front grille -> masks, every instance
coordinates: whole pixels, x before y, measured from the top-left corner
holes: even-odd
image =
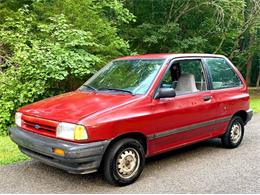
[[[52,137],[55,137],[56,133],[56,128],[58,124],[58,122],[45,119],[35,117],[24,115],[22,117],[22,128],[26,130],[34,132],[40,134]]]

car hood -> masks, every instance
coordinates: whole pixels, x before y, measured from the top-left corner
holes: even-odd
[[[23,107],[18,110],[24,114],[37,117],[51,120],[67,122],[76,123],[85,117],[89,116],[94,113],[99,112],[105,109],[113,108],[131,101],[138,98],[137,96],[133,96],[129,94],[122,94],[100,93],[76,91],[67,93],[49,98],[40,101]]]

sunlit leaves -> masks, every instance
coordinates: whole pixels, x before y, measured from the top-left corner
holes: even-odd
[[[8,58],[1,66],[0,77],[0,134],[6,134],[8,125],[9,127],[13,121],[13,116],[16,109],[21,106],[62,92],[74,89],[83,82],[111,57],[120,55],[121,51],[128,53],[128,44],[116,34],[115,27],[110,27],[108,22],[99,16],[100,8],[96,8],[96,12],[91,7],[91,11],[100,22],[104,22],[107,26],[107,29],[99,29],[100,32],[109,30],[113,30],[106,34],[101,33],[104,39],[109,39],[110,44],[104,44],[105,42],[101,39],[97,39],[98,32],[88,28],[80,28],[75,24],[65,15],[61,13],[56,14],[52,14],[43,20],[36,13],[31,10],[31,7],[26,6],[17,11],[14,15],[6,18],[0,29],[0,43],[4,44],[11,52]],[[116,1],[105,4],[108,6],[117,6],[115,13],[118,21],[127,22],[131,19],[132,15],[128,12],[130,19],[123,19],[123,14],[127,10]],[[41,0],[35,3],[42,3]]]

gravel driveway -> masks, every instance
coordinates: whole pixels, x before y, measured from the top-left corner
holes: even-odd
[[[240,148],[234,149],[223,149],[218,139],[211,140],[177,150],[155,157],[148,159],[143,173],[137,182],[129,186],[123,187],[117,187],[107,184],[100,173],[96,173],[89,175],[73,175],[45,165],[35,160],[0,167],[0,193],[260,193],[260,114],[256,114],[247,126],[244,139]]]

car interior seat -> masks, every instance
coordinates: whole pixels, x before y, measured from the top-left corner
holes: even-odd
[[[183,74],[179,77],[177,85],[175,89],[177,95],[180,94],[184,94],[191,93],[199,91],[198,90],[196,86],[195,78],[193,74]]]

